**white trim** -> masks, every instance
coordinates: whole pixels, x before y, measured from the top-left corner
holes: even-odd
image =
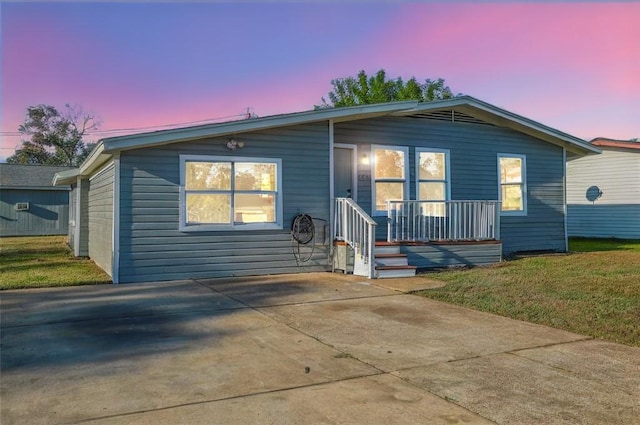
[[[330,199],[333,200],[335,196],[334,189],[335,178],[334,173],[335,160],[334,155],[334,148],[336,145],[334,142],[334,124],[333,120],[329,120],[328,123],[329,152],[329,166],[331,171],[329,177],[329,189]]]
[[[119,259],[120,255],[119,248],[120,240],[119,236],[120,220],[120,155],[117,153],[114,157],[113,189],[112,218],[112,278],[113,284],[119,284]]]
[[[498,194],[498,200],[502,202],[502,184],[501,177],[500,158],[517,158],[521,159],[522,167],[522,187],[523,209],[515,211],[506,210],[502,210],[502,203],[501,205],[501,216],[526,216],[528,210],[527,208],[528,204],[527,199],[528,197],[527,180],[526,154],[502,153],[497,153],[497,172]]]
[[[354,144],[336,143],[332,146],[335,148],[350,149],[352,150],[352,187],[351,198],[357,203],[358,197],[358,152],[357,145]],[[334,177],[335,170],[332,165],[332,177]],[[332,189],[334,184],[332,183]],[[333,200],[333,193],[332,198]]]
[[[564,148],[562,149],[563,157],[563,162],[562,160],[563,168],[563,211],[564,219],[563,217],[564,230],[565,248],[565,252],[569,252],[568,245],[569,247],[568,236],[568,220],[567,213],[568,215],[567,200],[567,166],[566,149]]]
[[[431,153],[429,152],[438,153],[445,153],[445,185],[446,191],[445,196],[445,200],[451,200],[451,186],[450,163],[450,150],[448,149],[421,147],[415,147],[415,199],[419,201],[419,184],[421,181],[419,173],[420,165],[420,153]],[[441,180],[430,180],[434,182],[441,182]],[[424,181],[428,183],[428,180]]]
[[[409,147],[400,145],[371,145],[370,154],[371,186],[371,216],[386,216],[388,211],[376,210],[376,203],[375,188],[376,184],[375,171],[375,150],[381,149],[401,151],[405,154],[404,167],[404,179],[381,179],[380,182],[399,182],[403,183],[403,198],[408,200],[409,190],[409,180],[410,176],[409,159]]]
[[[82,183],[82,179],[79,175],[76,178],[76,189],[77,193],[75,199],[75,205],[74,207],[76,212],[75,219],[76,224],[74,230],[74,256],[79,257],[80,255],[80,242],[82,222],[81,215]]]
[[[283,199],[282,158],[256,157],[230,156],[194,155],[190,155],[180,154],[180,161],[179,212],[179,232],[225,231],[264,230],[283,230]],[[275,211],[276,219],[274,223],[255,223],[239,224],[231,222],[230,224],[197,224],[187,225],[185,216],[186,210],[185,175],[185,163],[186,161],[216,162],[214,161],[229,162],[254,162],[273,163],[277,165]]]
[[[329,227],[331,230],[331,235],[330,235],[332,242],[335,235],[335,216],[334,218],[335,210],[335,204],[334,200],[335,195],[334,190],[334,158],[334,143],[335,139],[334,128],[334,123],[332,118],[328,122],[329,162],[329,167],[330,171],[329,176],[329,223]],[[333,241],[332,245],[331,249],[333,249]]]

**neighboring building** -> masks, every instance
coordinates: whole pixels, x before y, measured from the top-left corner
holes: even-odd
[[[138,282],[331,270],[335,267],[373,278],[402,267],[397,257],[404,254],[415,267],[437,267],[461,264],[485,264],[500,261],[503,251],[566,251],[565,155],[583,155],[600,151],[585,141],[468,96],[428,103],[413,101],[319,110],[102,139],[80,169],[57,173],[56,184],[73,185],[71,200],[75,216],[69,236],[76,255],[88,255],[111,275],[115,283]],[[374,239],[392,241],[381,246],[374,244]],[[347,250],[333,247],[337,238]]]
[[[628,239],[640,239],[640,142],[625,141],[602,138],[592,140],[592,145],[602,150],[602,154],[593,156],[568,158],[567,173],[568,232],[570,236],[597,237],[610,237]]]
[[[72,169],[69,167],[4,164],[0,164],[0,236],[66,235],[68,231],[70,185],[56,186],[52,184],[55,173]]]

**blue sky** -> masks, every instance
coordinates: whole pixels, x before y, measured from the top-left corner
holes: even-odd
[[[0,157],[8,157],[21,142],[17,132],[28,106],[43,103],[62,108],[66,103],[77,104],[102,116],[101,132],[90,135],[93,140],[115,134],[107,130],[149,127],[226,117],[237,117],[250,107],[260,116],[312,109],[331,88],[330,79],[356,74],[361,68],[372,74],[383,67],[391,77],[444,78],[454,92],[468,94],[587,140],[599,136],[626,139],[640,136],[640,3],[555,2],[535,3],[384,2],[278,3],[56,3],[2,3],[0,7],[2,55]]]

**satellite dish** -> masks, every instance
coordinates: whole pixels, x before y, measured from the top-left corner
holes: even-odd
[[[586,194],[586,199],[591,202],[594,202],[602,196],[603,194],[602,190],[597,186],[592,186],[587,189]]]

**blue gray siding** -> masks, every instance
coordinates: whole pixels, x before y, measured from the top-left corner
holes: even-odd
[[[7,189],[3,188],[0,192],[0,236],[27,236],[50,235],[65,235],[68,231],[68,214],[69,190],[34,190],[21,188],[17,189]],[[29,202],[29,211],[16,211],[16,204],[20,202]]]
[[[89,179],[88,190],[88,253],[90,258],[110,275],[112,274],[112,262],[113,251],[112,247],[113,221],[113,209],[114,167],[111,163]]]
[[[501,236],[504,252],[540,250],[565,250],[563,167],[563,156],[561,148],[509,129],[483,124],[452,122],[410,117],[398,117],[340,123],[335,125],[335,143],[357,143],[359,156],[369,153],[371,144],[409,146],[410,184],[410,197],[415,200],[415,147],[428,147],[450,150],[451,200],[498,200],[497,153],[525,154],[527,159],[528,211],[526,216],[501,216]],[[360,161],[358,173],[358,203],[367,211],[371,211],[371,168]],[[378,217],[377,236],[380,240],[386,237],[386,218]]]
[[[494,243],[431,244],[427,245],[404,245],[400,247],[401,253],[407,254],[408,263],[421,269],[429,269],[445,267],[466,266],[478,266],[494,264],[500,262],[502,258],[502,246],[500,242]]]
[[[610,148],[604,147],[602,154],[589,156],[570,160],[567,165],[568,232],[570,236],[597,237],[611,237],[631,239],[640,239],[640,151]],[[596,199],[591,196],[599,191],[603,193]]]
[[[145,149],[122,152],[120,158],[120,283],[283,273],[327,270],[329,232],[324,229],[329,219],[329,167],[328,126],[326,122],[239,135],[234,138],[244,142],[244,149],[232,152],[224,148],[228,138],[215,138]],[[180,154],[282,158],[283,230],[183,232],[179,231]],[[310,261],[298,265],[292,251],[290,228],[293,219],[298,212],[308,214],[316,219],[317,240]],[[311,248],[303,245],[301,252],[305,257]]]

